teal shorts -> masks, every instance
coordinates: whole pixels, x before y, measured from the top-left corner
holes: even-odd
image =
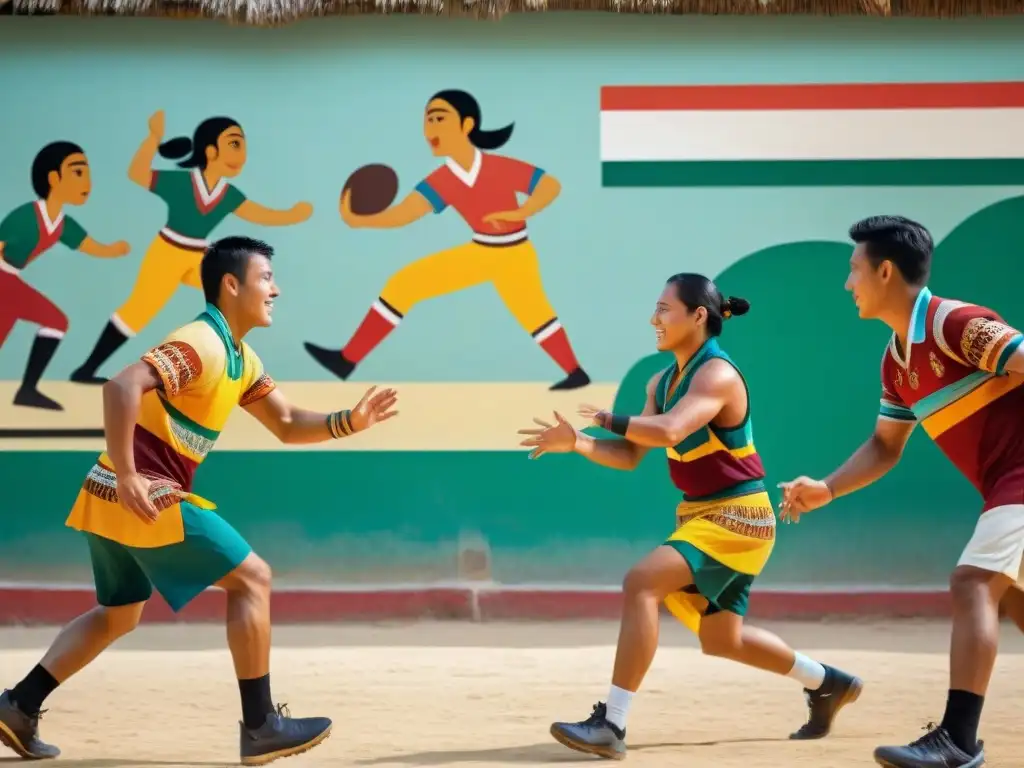
[[[669,540],[665,543],[679,552],[689,565],[694,580],[693,584],[683,590],[684,593],[698,594],[708,600],[708,606],[703,615],[710,616],[723,611],[745,616],[749,606],[749,596],[755,577],[750,575],[737,572],[706,554],[689,542]]]
[[[98,603],[106,607],[116,607],[147,601],[155,587],[174,612],[178,612],[207,588],[214,585],[238,567],[252,553],[252,548],[236,530],[215,512],[182,501],[181,506],[185,540],[172,545],[155,548],[130,547],[90,533],[85,534],[89,546]]]

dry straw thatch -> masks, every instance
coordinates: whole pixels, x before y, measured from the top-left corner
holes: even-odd
[[[343,15],[423,14],[498,19],[509,13],[552,11],[600,11],[636,14],[776,15],[884,16],[948,18],[971,16],[1000,16],[1024,13],[1024,0],[0,0],[0,8],[8,14],[151,16],[179,18],[209,18],[250,25],[277,25],[308,18]]]

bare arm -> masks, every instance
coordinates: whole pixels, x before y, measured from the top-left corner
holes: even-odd
[[[152,129],[141,144],[131,161],[128,171],[128,178],[135,183],[148,190],[152,187],[152,164],[162,139],[162,133],[155,133]]]
[[[306,410],[292,405],[279,389],[275,389],[266,396],[249,405],[244,406],[244,410],[253,416],[284,444],[306,444],[323,442],[333,438],[327,424],[328,414]]]
[[[78,250],[88,255],[99,258],[114,258],[126,255],[130,252],[130,247],[128,243],[124,241],[120,241],[110,244],[102,244],[87,236],[79,246]]]
[[[650,448],[621,438],[606,439],[594,438],[581,432],[577,434],[574,452],[599,465],[615,469],[630,471],[636,468],[647,453]],[[662,374],[658,373],[647,384],[647,397],[642,416],[652,416],[656,413],[655,390]]]
[[[914,422],[879,418],[873,435],[845,462],[824,480],[829,489],[833,500],[870,485],[882,477],[898,463],[908,440],[913,430]]]
[[[312,214],[312,206],[308,203],[301,202],[286,210],[271,209],[246,198],[234,211],[235,215],[248,222],[264,226],[287,226],[300,223],[308,219]]]
[[[411,192],[399,203],[390,207],[383,211],[372,215],[359,215],[352,212],[350,206],[351,191],[347,189],[342,196],[339,208],[342,219],[350,226],[354,228],[364,228],[387,229],[404,227],[422,218],[433,211],[430,203],[423,195],[416,191]]]
[[[694,377],[686,394],[667,413],[634,417],[622,417],[602,411],[598,415],[602,420],[602,426],[617,432],[624,428],[623,436],[629,441],[648,447],[670,447],[676,445],[686,437],[711,422],[730,399],[744,392],[743,383],[735,369],[725,361],[713,360],[701,368]]]
[[[557,178],[549,174],[545,173],[540,179],[533,191],[520,208],[519,212],[524,219],[528,218],[538,213],[550,205],[560,194],[562,187]]]
[[[143,395],[162,386],[161,381],[156,371],[151,365],[140,361],[128,366],[102,386],[103,399],[104,429],[107,451],[118,477],[137,474],[133,446],[134,433]]]
[[[352,435],[391,417],[398,412],[389,410],[397,401],[395,390],[387,389],[375,393],[375,387],[369,390],[351,411],[343,411],[333,414],[312,411],[296,407],[276,388],[264,397],[243,407],[284,444],[305,444],[325,442],[330,439]]]

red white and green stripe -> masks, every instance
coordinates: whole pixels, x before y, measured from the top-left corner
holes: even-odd
[[[649,86],[604,86],[601,91],[601,142],[602,184],[606,187],[914,186],[1019,185],[1024,175],[1024,82],[978,82],[815,85]]]

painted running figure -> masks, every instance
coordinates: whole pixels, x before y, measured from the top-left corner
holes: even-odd
[[[876,762],[889,768],[977,768],[985,763],[984,745],[977,737],[984,699],[996,659],[1001,609],[1024,630],[1024,593],[1021,587],[1024,528],[1024,337],[991,309],[933,295],[927,287],[933,251],[933,237],[921,224],[900,216],[875,216],[856,223],[848,233],[855,244],[846,285],[862,318],[883,321],[893,332],[881,361],[881,402],[874,433],[845,463],[821,481],[804,476],[783,484],[783,519],[792,520],[877,481],[897,464],[913,429],[918,423],[982,496],[981,515],[951,577],[953,612],[949,691],[942,723],[906,746],[881,746],[874,752]]]
[[[25,759],[57,758],[61,750],[40,740],[38,723],[41,704],[62,683],[90,663],[115,640],[136,628],[154,586],[176,613],[213,585],[227,592],[227,636],[241,695],[240,758],[243,765],[260,765],[310,749],[328,737],[332,724],[328,717],[293,718],[272,700],[269,673],[271,638],[271,570],[239,533],[216,512],[213,505],[192,492],[194,472],[210,451],[234,407],[240,405],[285,444],[314,443],[355,434],[394,416],[395,390],[369,391],[353,409],[326,414],[299,409],[288,402],[243,338],[253,328],[270,326],[273,301],[279,294],[271,267],[272,248],[249,238],[228,237],[210,246],[200,268],[207,309],[108,382],[103,389],[106,450],[88,474],[66,524],[84,534],[92,560],[98,606],[66,625],[41,661],[20,683],[0,694],[0,741]]]
[[[445,164],[430,174],[402,201],[375,215],[358,215],[351,211],[349,190],[341,198],[340,213],[347,225],[357,228],[402,228],[432,213],[441,214],[450,207],[456,210],[472,229],[471,241],[412,262],[391,276],[350,340],[342,349],[329,349],[306,342],[305,349],[317,362],[343,380],[351,376],[358,364],[399,325],[408,313],[420,302],[489,282],[519,324],[562,370],[566,376],[549,388],[554,390],[575,389],[589,385],[590,379],[577,360],[567,334],[548,299],[542,281],[537,253],[528,237],[526,220],[550,206],[562,189],[556,177],[527,162],[491,152],[508,142],[514,126],[485,131],[481,126],[481,109],[475,98],[462,90],[445,90],[434,95],[425,106],[424,133],[434,155],[445,158]],[[522,206],[518,204],[517,193],[528,196]]]
[[[547,453],[576,453],[599,465],[622,470],[634,470],[650,448],[663,448],[667,452],[670,478],[684,496],[678,507],[675,532],[628,573],[623,583],[624,606],[608,701],[597,703],[590,717],[580,722],[556,722],[550,727],[553,738],[574,750],[620,760],[628,753],[625,740],[628,711],[654,657],[658,643],[660,603],[699,638],[703,652],[795,679],[804,687],[811,716],[791,739],[815,739],[827,736],[840,709],[857,699],[862,689],[861,680],[795,652],[773,633],[744,624],[751,586],[768,561],[775,542],[775,514],[764,485],[765,471],[754,445],[746,381],[718,342],[724,320],[748,312],[748,302],[734,297],[724,300],[715,284],[698,273],[671,276],[657,302],[652,320],[659,350],[673,353],[677,362],[649,380],[645,409],[639,417],[611,413],[587,405],[580,411],[597,425],[623,437],[599,440],[577,431],[556,412],[554,425],[536,419],[542,428],[521,430],[533,459]]]

